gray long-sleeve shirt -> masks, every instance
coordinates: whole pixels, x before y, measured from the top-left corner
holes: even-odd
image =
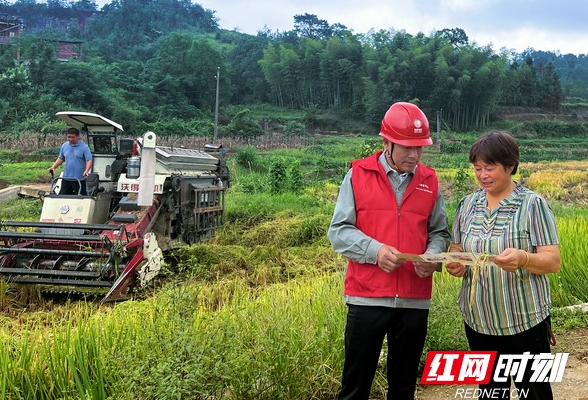
[[[329,239],[334,250],[345,257],[359,263],[376,264],[378,250],[384,244],[368,236],[356,227],[356,220],[355,199],[351,183],[352,175],[351,168],[347,173],[341,185],[333,216],[328,233]],[[429,217],[427,246],[426,253],[438,254],[447,251],[450,241],[450,237],[445,205],[440,190],[434,207]],[[345,296],[346,302],[350,304],[413,308],[430,308],[430,299],[385,298],[371,298],[352,296]],[[414,171],[400,174],[389,166],[383,152],[378,161],[383,167],[389,179],[396,197],[399,206],[408,186],[414,175]]]

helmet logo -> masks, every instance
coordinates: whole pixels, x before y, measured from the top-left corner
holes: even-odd
[[[391,105],[389,109],[383,117],[380,129],[380,136],[394,143],[407,146],[425,146],[431,144],[429,124],[427,117],[417,106],[411,103],[398,102]]]
[[[421,130],[422,124],[421,120],[417,119],[414,120],[414,124],[415,130],[414,128],[414,133],[422,133],[422,128]]]

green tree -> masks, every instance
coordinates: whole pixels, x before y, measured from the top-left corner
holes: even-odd
[[[180,31],[191,30],[203,32],[214,32],[218,30],[218,23],[213,11],[204,9],[200,4],[193,3],[189,0],[113,0],[102,8],[103,14],[100,18],[92,19],[89,24],[88,35],[92,37],[101,38],[111,47],[107,61],[126,59],[142,60],[147,61],[152,57],[158,40],[173,31]],[[102,50],[109,50],[102,46]],[[90,46],[95,44],[90,42]]]
[[[259,60],[259,64],[263,72],[265,78],[271,88],[273,100],[279,106],[284,106],[284,101],[282,91],[282,72],[280,66],[279,45],[273,43],[269,43],[267,48],[263,52],[263,58]]]
[[[98,10],[98,8],[97,4],[95,0],[79,0],[75,1],[71,1],[71,8],[75,10],[81,10],[85,11],[92,10]]]
[[[518,90],[522,95],[521,102],[523,106],[535,107],[538,103],[538,81],[536,68],[534,67],[532,58],[529,54],[525,59],[525,63],[519,71],[517,78]]]
[[[155,59],[150,63],[153,71],[150,80],[156,90],[160,101],[172,106],[186,104],[198,109],[213,110],[215,103],[216,81],[215,77],[219,66],[220,70],[221,86],[226,87],[225,66],[221,55],[208,41],[197,39],[191,34],[174,32],[161,39]],[[173,115],[180,115],[184,112],[181,107],[173,111]],[[221,93],[228,92],[221,89]]]
[[[56,68],[58,63],[56,53],[56,47],[54,42],[50,41],[36,40],[32,40],[29,47],[23,52],[23,57],[29,60],[29,66],[28,66],[33,84],[41,86],[47,82],[52,71]]]
[[[299,77],[301,76],[300,63],[300,59],[297,53],[292,48],[282,45],[279,49],[279,62],[278,66],[281,70],[280,74],[282,83],[282,94],[288,105],[292,108],[300,108],[303,104],[300,88],[300,81]]]
[[[101,90],[100,81],[96,79],[97,71],[91,64],[78,62],[58,63],[48,74],[47,83],[53,95],[74,106],[100,113],[108,113],[108,102],[103,96]]]
[[[236,103],[270,102],[270,98],[267,94],[271,91],[268,83],[264,78],[263,72],[261,66],[258,62],[263,56],[263,50],[267,45],[268,39],[260,35],[256,36],[243,35],[237,38],[232,49],[227,56],[229,62],[231,67],[230,72],[232,87],[232,91],[231,102]]]
[[[458,47],[468,45],[469,40],[467,35],[463,29],[459,28],[445,28],[435,33],[435,38],[442,38],[447,40],[452,46]]]
[[[6,71],[0,74],[0,91],[2,94],[2,98],[9,101],[13,101],[21,94],[26,92],[31,87],[31,79],[28,70],[22,65],[7,69]]]
[[[342,108],[351,106],[356,98],[360,99],[362,93],[358,91],[361,87],[360,80],[358,73],[361,67],[361,48],[359,42],[352,36],[347,38],[335,37],[328,40],[321,58],[321,81],[323,92],[326,96],[323,100],[329,105],[338,108]]]
[[[333,31],[326,20],[319,19],[316,15],[306,13],[302,15],[294,15],[294,31],[301,36],[319,40],[328,38],[332,36]]]
[[[564,97],[561,87],[559,76],[552,63],[548,63],[541,72],[538,83],[539,105],[542,108],[555,111],[559,109],[560,104]]]

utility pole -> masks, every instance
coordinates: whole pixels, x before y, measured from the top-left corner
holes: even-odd
[[[440,132],[441,128],[440,121],[441,111],[443,110],[437,110],[436,115],[437,133],[437,137],[436,139],[437,143],[437,147],[439,150],[441,146],[440,141]]]
[[[217,67],[216,82],[216,91],[215,112],[214,134],[213,143],[216,144],[218,139],[218,120],[219,98],[219,83],[220,71],[220,67]]]

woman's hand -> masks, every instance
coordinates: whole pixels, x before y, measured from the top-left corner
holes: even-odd
[[[528,254],[523,250],[518,249],[514,248],[507,248],[499,255],[488,258],[495,263],[499,267],[508,272],[514,272],[520,267],[527,265],[528,258]]]
[[[449,274],[456,277],[463,277],[466,271],[466,266],[460,263],[456,262],[446,263],[445,266]],[[461,244],[453,242],[451,243],[449,251],[452,252],[463,252],[464,250]]]

